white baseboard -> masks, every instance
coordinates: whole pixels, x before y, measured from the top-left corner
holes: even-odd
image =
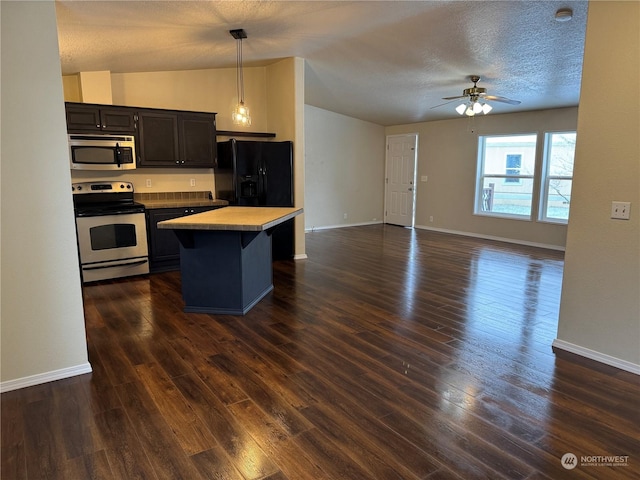
[[[305,233],[312,233],[315,231],[331,229],[350,227],[359,226],[365,226],[369,225],[382,224],[382,221],[369,221],[371,222],[366,222],[347,224],[330,225],[317,227],[313,226],[310,228],[305,228]]]
[[[7,381],[0,383],[0,393],[6,392],[54,381],[92,372],[91,365],[88,363],[75,366],[21,378]]]
[[[308,258],[309,257],[305,254],[295,254],[293,258],[295,262],[295,260],[304,260]]]
[[[459,231],[420,225],[415,225],[416,229],[428,230],[437,232],[464,236],[483,239],[503,242],[529,246],[554,250],[561,251],[565,251],[565,247],[556,245],[546,244],[515,239],[474,233],[472,232]]]
[[[555,339],[552,343],[552,347],[572,353],[616,368],[633,373],[633,374],[640,375],[640,365],[635,364],[612,356],[561,340]]]

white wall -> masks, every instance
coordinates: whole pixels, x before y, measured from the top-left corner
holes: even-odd
[[[1,115],[2,119],[1,142],[2,175],[1,180],[1,314],[1,386],[3,391],[89,371],[82,301],[69,174],[64,106],[57,37],[54,2],[1,1]]]
[[[637,94],[640,78],[640,2],[594,2],[589,4],[577,135],[573,198],[568,233],[558,335],[555,346],[629,370],[640,374],[640,113],[640,100]],[[628,201],[632,203],[630,221],[610,220],[611,201]]]
[[[498,238],[521,243],[563,248],[566,240],[566,226],[555,224],[474,215],[475,192],[478,148],[478,135],[537,133],[541,139],[546,131],[558,131],[575,130],[577,123],[577,107],[519,113],[481,116],[387,127],[386,135],[413,133],[419,134],[416,213],[416,226],[473,235]],[[542,165],[542,149],[540,145],[537,152],[539,172]],[[420,181],[422,176],[427,176],[427,183]],[[538,198],[534,196],[534,209]]]
[[[305,228],[309,230],[330,227],[382,222],[384,205],[385,134],[384,127],[311,106],[305,104]]]

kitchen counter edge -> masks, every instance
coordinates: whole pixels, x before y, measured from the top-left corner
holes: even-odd
[[[223,212],[219,210],[197,214],[160,222],[156,225],[161,229],[212,231],[232,231],[257,232],[269,229],[295,217],[303,212],[303,208],[299,207],[229,207],[235,210]],[[233,220],[227,217],[216,219],[220,214],[224,215],[232,212]],[[262,217],[262,212],[268,212],[266,216]]]

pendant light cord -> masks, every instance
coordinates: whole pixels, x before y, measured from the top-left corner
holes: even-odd
[[[242,52],[242,38],[238,38],[237,43],[237,93],[240,105],[244,103],[244,81],[243,77]]]

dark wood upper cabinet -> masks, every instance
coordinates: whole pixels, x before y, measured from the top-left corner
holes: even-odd
[[[216,153],[216,143],[215,116],[208,114],[197,114],[181,114],[178,116],[179,128],[179,139],[181,155],[181,162],[193,166],[213,167]]]
[[[136,133],[135,109],[129,107],[107,106],[101,106],[90,104],[76,104],[67,103],[66,106],[67,129],[69,132],[82,133],[92,132],[115,133],[119,132]]]
[[[140,110],[138,114],[140,130],[140,158],[139,165],[145,167],[213,167],[216,151],[215,114],[188,112],[175,112],[151,110]]]
[[[126,132],[135,133],[136,129],[135,111],[128,109],[117,108],[100,109],[100,116],[103,130],[113,132]]]
[[[177,114],[154,111],[139,110],[138,115],[139,129],[140,133],[139,138],[139,166],[153,166],[174,167],[180,165],[179,152]]]

